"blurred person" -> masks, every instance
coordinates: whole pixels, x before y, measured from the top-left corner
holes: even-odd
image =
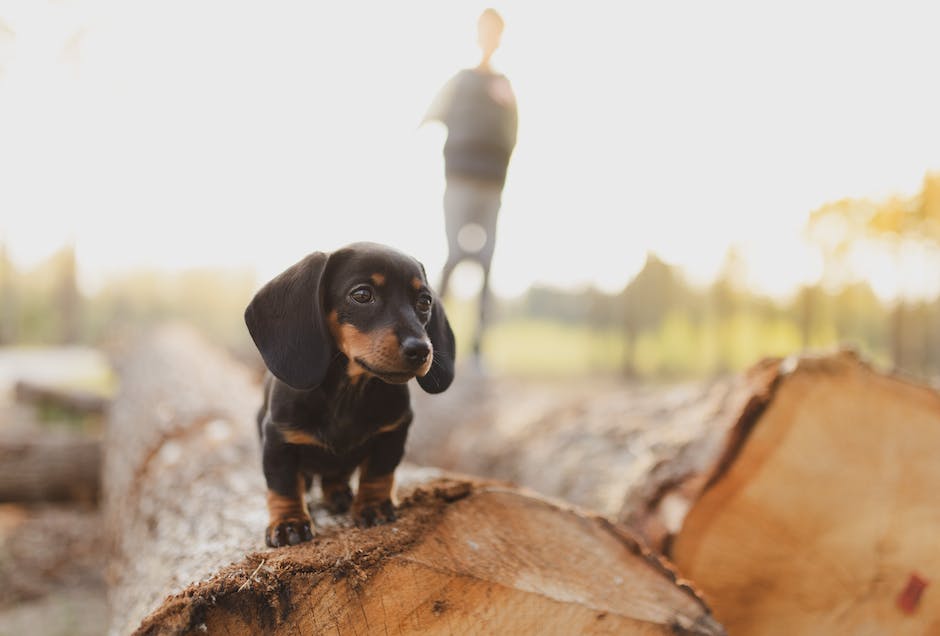
[[[479,315],[473,342],[474,359],[479,362],[483,332],[490,302],[489,276],[494,250],[498,214],[509,162],[517,137],[517,110],[515,97],[508,78],[492,69],[491,59],[500,44],[505,22],[496,10],[488,7],[477,19],[477,41],[483,57],[475,68],[462,70],[449,80],[437,95],[423,121],[439,121],[447,127],[447,136],[444,148],[446,186],[443,203],[449,252],[438,290],[441,297],[446,295],[451,276],[458,263],[469,259],[481,264],[483,274],[479,302]]]

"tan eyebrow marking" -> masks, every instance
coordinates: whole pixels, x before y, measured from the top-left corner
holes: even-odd
[[[384,274],[378,273],[373,273],[370,278],[376,286],[381,286],[385,284],[386,278]]]
[[[423,283],[420,278],[416,277],[414,277],[411,282],[413,288],[417,291],[423,288]]]

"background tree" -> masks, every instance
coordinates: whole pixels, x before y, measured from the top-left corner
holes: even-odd
[[[660,325],[670,308],[674,306],[681,283],[678,275],[674,268],[663,261],[654,254],[649,253],[644,266],[634,279],[626,286],[621,295],[624,341],[623,373],[629,377],[637,376],[636,361],[636,345],[638,336],[643,331],[652,329]]]
[[[82,318],[81,297],[78,286],[77,265],[74,245],[67,245],[58,255],[56,259],[58,272],[56,286],[57,306],[60,322],[60,334],[59,339],[62,344],[74,344],[80,341]]]
[[[940,283],[940,278],[922,281],[919,289],[912,289],[902,271],[913,269],[924,272],[936,271],[933,266],[940,258],[940,173],[926,174],[920,192],[912,196],[895,195],[879,201],[868,199],[844,199],[821,207],[811,214],[807,229],[808,238],[820,248],[824,262],[823,282],[831,287],[846,286],[857,273],[852,268],[863,250],[881,250],[891,255],[895,263],[898,285],[887,334],[895,366],[924,375],[938,370],[938,361],[932,341],[936,339],[932,308],[925,295],[931,286],[935,291]]]
[[[17,341],[17,311],[15,271],[5,243],[0,243],[0,345],[7,345]]]

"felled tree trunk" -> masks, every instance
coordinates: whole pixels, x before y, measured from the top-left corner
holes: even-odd
[[[757,400],[772,373],[760,367],[748,374],[715,382],[656,388],[595,382],[550,387],[482,376],[466,377],[436,400],[417,394],[416,419],[409,442],[408,458],[418,463],[438,465],[446,469],[504,479],[618,519],[641,531],[648,544],[659,548],[677,527],[688,504],[673,487],[705,472],[717,459],[740,413]]]
[[[28,434],[7,434],[0,436],[0,502],[74,501],[94,503],[98,496],[101,461],[100,442],[84,435],[61,432],[46,432],[39,436],[32,432]]]
[[[940,634],[940,598],[935,590],[940,572],[940,396],[931,389],[877,373],[850,352],[827,357],[764,361],[740,376],[705,387],[671,388],[665,391],[612,390],[584,397],[556,396],[541,418],[519,419],[486,413],[487,392],[502,393],[502,388],[483,382],[468,424],[464,410],[437,413],[443,422],[453,419],[444,431],[425,433],[421,459],[441,458],[446,466],[515,480],[543,492],[616,514],[651,546],[671,557],[683,574],[698,584],[731,634]],[[525,400],[521,392],[509,392],[510,399]]]
[[[878,373],[849,353],[831,357],[776,364],[767,392],[739,417],[719,461],[697,481],[699,489],[679,531],[672,540],[671,554],[682,572],[698,583],[731,634],[940,634],[940,596],[934,588],[940,577],[940,394],[928,388]],[[677,487],[695,491],[688,482]]]
[[[102,508],[110,551],[108,570],[111,634],[124,636],[135,631],[145,616],[160,606],[165,596],[182,590],[188,583],[211,576],[218,568],[259,547],[257,529],[266,523],[263,501],[258,499],[262,486],[259,460],[249,424],[259,393],[244,371],[203,343],[193,332],[182,328],[168,328],[140,341],[118,361],[119,392],[111,406],[103,443]]]
[[[105,511],[114,553],[110,569],[111,633],[170,634],[199,633],[403,633],[421,631],[514,633],[723,634],[696,593],[662,561],[607,521],[496,483],[434,476],[425,469],[399,469],[403,498],[397,523],[364,530],[353,528],[346,517],[331,518],[314,508],[320,535],[311,543],[273,550],[262,549],[266,514],[259,456],[252,418],[260,395],[244,371],[204,345],[190,333],[170,329],[146,341],[129,356],[121,370],[121,391],[113,406],[107,434],[104,477]]]
[[[675,436],[657,426],[651,430],[644,446],[646,453],[654,459],[645,463],[643,474],[632,479],[618,518],[654,549],[662,553],[669,553],[675,535],[680,529],[689,509],[698,498],[712,476],[727,460],[741,440],[740,431],[761,414],[769,402],[780,376],[781,359],[765,359],[737,377],[715,384],[704,399],[692,401],[663,419],[676,422],[685,435]]]

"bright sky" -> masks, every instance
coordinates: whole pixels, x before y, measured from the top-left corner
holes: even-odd
[[[33,264],[69,240],[76,241],[85,284],[92,288],[108,275],[129,267],[253,267],[264,281],[312,250],[329,250],[355,240],[377,240],[411,252],[437,273],[446,257],[441,206],[443,128],[416,126],[439,86],[459,68],[476,64],[475,21],[483,2],[291,2],[216,0],[0,0],[0,235],[20,265]],[[520,107],[520,131],[501,214],[493,280],[497,293],[514,295],[536,281],[568,287],[591,283],[613,291],[629,280],[651,249],[704,282],[716,272],[729,245],[741,245],[754,286],[777,295],[819,275],[819,260],[800,238],[808,212],[829,199],[917,192],[925,171],[940,169],[940,43],[936,2],[689,2],[495,2],[508,24],[495,64],[513,81]]]

